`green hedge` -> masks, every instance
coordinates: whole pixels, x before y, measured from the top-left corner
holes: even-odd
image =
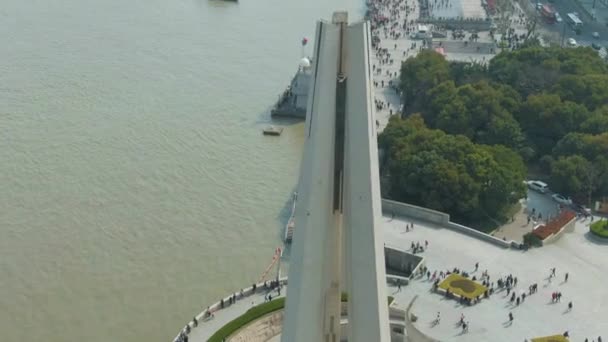
[[[543,245],[542,241],[539,237],[532,233],[526,233],[523,237],[523,243],[531,247],[542,247]]]
[[[604,238],[608,238],[608,221],[604,220],[603,220],[592,223],[590,227],[590,231],[595,235]]]
[[[250,309],[245,313],[227,324],[220,329],[208,339],[208,342],[222,342],[224,338],[226,338],[244,326],[253,321],[265,315],[284,308],[285,302],[285,298],[283,297],[256,306]]]
[[[285,302],[285,297],[281,297],[270,302],[264,303],[250,309],[244,314],[235,319],[224,326],[211,336],[208,340],[208,342],[221,342],[226,338],[227,338],[235,332],[249,323],[265,315],[284,308]],[[341,302],[348,302],[348,294],[345,292],[341,292]],[[388,295],[388,306],[394,301],[394,297]]]

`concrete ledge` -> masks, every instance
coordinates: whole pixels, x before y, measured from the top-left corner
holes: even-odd
[[[496,245],[503,248],[507,248],[512,247],[519,250],[519,243],[512,241],[506,241],[474,229],[450,221],[450,217],[449,214],[409,204],[386,199],[382,199],[382,208],[384,214],[393,215],[404,216],[433,223],[462,233]]]
[[[214,303],[202,312],[195,316],[195,317],[198,322],[204,322],[208,320],[214,312],[222,309],[221,302],[222,300]],[[255,293],[259,290],[264,290],[264,283],[256,283],[256,291],[253,290],[253,285],[244,289],[236,294],[238,300],[242,299]],[[173,340],[174,341],[179,340],[179,337],[182,332],[195,328],[194,322],[190,320],[186,325],[178,334]],[[232,295],[232,294],[226,297],[222,298],[224,302],[224,308],[230,308],[229,299]],[[279,280],[279,285],[284,286],[288,284],[288,277],[281,277]]]
[[[458,231],[470,236],[483,240],[504,248],[508,248],[512,246],[512,242],[509,242],[479,231],[456,223],[450,222],[446,226],[451,229]]]
[[[417,294],[412,300],[407,307],[405,314],[405,326],[409,342],[440,342],[440,341],[432,338],[421,332],[418,328],[414,326],[413,322],[411,320],[411,309],[413,305],[418,297]]]
[[[405,216],[438,224],[439,225],[445,225],[449,223],[449,215],[438,211],[404,203],[386,199],[382,199],[382,209],[385,214]]]

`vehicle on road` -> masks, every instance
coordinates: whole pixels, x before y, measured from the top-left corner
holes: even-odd
[[[578,14],[576,13],[568,13],[567,16],[568,23],[574,28],[578,28],[582,27],[583,23],[578,16]]]
[[[561,16],[557,11],[555,14],[555,18],[558,23],[561,23],[563,20]]]
[[[600,45],[596,43],[592,43],[591,45],[593,49],[598,50],[602,49],[601,48],[601,46]]]
[[[585,215],[589,215],[592,213],[591,209],[579,204],[574,203],[574,209],[578,212]]]
[[[553,194],[552,196],[553,200],[554,200],[559,203],[565,205],[570,205],[572,204],[572,200],[562,195],[558,194]]]
[[[597,32],[593,32],[592,34],[593,38],[599,39],[599,33]]]
[[[557,18],[555,9],[549,4],[544,4],[539,11],[541,15],[548,24],[553,24],[556,22]]]
[[[575,39],[573,38],[568,38],[567,42],[568,46],[573,47],[579,46],[578,45]]]
[[[532,190],[534,190],[542,193],[546,193],[549,189],[547,184],[541,181],[533,180],[532,181],[528,181],[526,182],[528,187]]]
[[[538,2],[536,4],[536,9],[540,11],[542,9],[543,5],[542,3]]]

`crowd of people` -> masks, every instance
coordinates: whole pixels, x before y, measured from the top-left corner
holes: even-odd
[[[469,273],[458,268],[454,268],[446,271],[440,270],[431,271],[427,266],[421,266],[417,274],[418,278],[426,277],[427,281],[432,281],[432,290],[437,292],[440,282],[453,273],[457,273],[474,281],[479,281],[489,289],[484,293],[483,298],[487,298],[494,293],[494,282],[490,282],[490,276],[487,270],[483,271],[479,279],[475,276],[471,276]],[[538,292],[538,283],[533,283],[528,286],[528,291],[515,292],[518,285],[518,278],[511,274],[496,279],[497,291],[505,291],[510,308],[518,307],[524,303],[526,298]],[[458,297],[461,304],[466,304],[470,305],[480,300],[481,296],[472,300],[468,300],[462,296],[457,296],[448,289],[443,294],[449,298]],[[457,327],[461,328],[463,334],[468,333],[470,326],[470,322],[465,317],[462,312],[460,318],[457,322]],[[561,303],[562,291],[553,291],[551,294],[551,303]],[[508,326],[513,324],[515,318],[513,312],[508,312],[508,319],[503,325]],[[549,276],[544,279],[549,281],[557,276],[556,268],[549,269]],[[437,312],[436,318],[430,322],[432,327],[440,324],[441,312]],[[573,302],[569,300],[564,314],[573,310]],[[565,271],[563,284],[567,283],[569,277],[569,273]],[[475,263],[473,273],[479,271],[479,263]],[[601,336],[596,341],[601,342]]]

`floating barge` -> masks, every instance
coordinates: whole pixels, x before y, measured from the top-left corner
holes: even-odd
[[[280,136],[283,130],[283,127],[269,126],[265,128],[264,127],[263,134],[265,135],[276,136]]]

